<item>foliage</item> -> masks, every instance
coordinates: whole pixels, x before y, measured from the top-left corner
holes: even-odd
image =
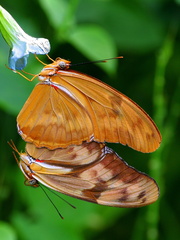
[[[180,233],[179,227],[180,223],[179,200],[180,200],[179,185],[180,164],[179,157],[179,142],[178,135],[179,131],[180,97],[179,64],[180,60],[179,5],[179,1],[161,1],[139,0],[127,1],[109,0],[105,1],[99,0],[52,0],[24,1],[20,0],[8,1],[1,0],[1,4],[17,21],[27,33],[33,36],[50,39],[52,50],[49,55],[54,59],[58,56],[71,60],[74,64],[90,60],[96,60],[123,55],[124,59],[89,65],[76,66],[77,70],[91,75],[100,79],[121,91],[134,100],[150,114],[157,124],[163,136],[162,146],[154,154],[142,154],[119,144],[110,146],[131,165],[155,178],[159,185],[161,194],[160,199],[150,206],[139,209],[122,209],[100,206],[67,197],[63,197],[76,206],[76,210],[71,208],[52,194],[48,193],[66,220],[61,220],[52,206],[41,190],[24,186],[22,173],[17,166],[7,142],[12,138],[19,150],[24,151],[24,143],[17,134],[15,118],[36,82],[29,82],[5,67],[7,63],[9,49],[1,37],[0,42],[1,49],[0,58],[1,71],[0,104],[1,142],[0,171],[0,232],[1,240],[64,239],[80,240],[89,239],[158,240],[179,239]],[[30,73],[37,73],[41,70],[42,66],[32,55],[25,70]],[[48,61],[45,56],[41,57],[44,62]]]

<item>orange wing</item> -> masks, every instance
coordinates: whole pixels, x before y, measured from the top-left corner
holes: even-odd
[[[131,167],[125,162],[112,150],[103,144],[92,142],[90,143],[85,143],[80,146],[67,147],[67,150],[61,149],[53,150],[49,150],[45,148],[42,149],[38,149],[31,144],[26,146],[27,153],[21,154],[21,159],[19,164],[21,169],[31,185],[35,185],[39,182],[50,188],[70,196],[94,203],[110,206],[121,207],[141,207],[152,203],[157,200],[159,193],[158,187],[156,183],[153,179]],[[40,155],[40,159],[33,158]],[[32,153],[35,155],[28,155]],[[59,154],[59,160],[57,157]]]
[[[46,147],[50,149],[60,148],[65,148],[69,145],[74,144],[78,145],[85,141],[89,142],[93,140],[101,142],[110,142],[121,143],[141,152],[150,152],[154,151],[158,148],[161,141],[161,136],[154,122],[139,106],[126,96],[102,82],[94,78],[78,72],[67,70],[58,70],[50,74],[47,73],[54,68],[47,65],[44,70],[40,73],[39,78],[42,82],[36,86],[19,114],[17,119],[19,132],[23,139],[34,144],[38,147]]]
[[[25,141],[34,143],[38,147],[46,147],[50,149],[53,149],[61,147],[65,148],[69,145],[74,144],[80,144],[85,140],[89,141],[93,135],[93,128],[91,120],[89,115],[86,109],[79,103],[78,99],[74,99],[67,93],[48,85],[40,83],[41,84],[36,85],[34,89],[19,114],[17,118],[19,132],[22,137]]]

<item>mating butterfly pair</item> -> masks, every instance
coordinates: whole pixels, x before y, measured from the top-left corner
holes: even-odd
[[[26,153],[20,154],[20,160],[19,165],[29,184],[36,186],[39,182],[55,190],[71,196],[92,202],[104,205],[120,207],[135,207],[147,205],[157,200],[159,192],[157,184],[153,179],[129,166],[112,150],[103,143],[108,142],[121,143],[141,152],[150,152],[154,151],[158,148],[161,141],[161,136],[156,126],[152,120],[139,106],[126,96],[109,86],[94,78],[78,72],[70,70],[70,61],[58,58],[50,64],[45,66],[41,72],[37,75],[41,82],[37,84],[17,117],[18,132],[26,142]],[[13,149],[17,151],[13,145]]]

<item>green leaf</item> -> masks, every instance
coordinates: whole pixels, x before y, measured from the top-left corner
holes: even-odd
[[[3,240],[17,240],[17,237],[15,232],[13,228],[7,223],[1,221],[0,224],[0,239]]]
[[[63,0],[39,0],[39,2],[42,8],[45,12],[52,26],[56,29],[58,28],[63,24],[63,20],[65,16],[67,7],[68,5],[67,1]]]
[[[85,25],[86,24],[78,26],[72,32],[69,37],[69,42],[77,49],[88,58],[93,61],[110,58],[115,57],[117,57],[117,50],[112,38],[111,37],[104,29],[99,26],[94,24],[89,25],[91,24]],[[112,60],[114,61],[108,61],[107,63],[103,64],[98,64],[99,68],[100,67],[109,74],[114,74],[116,70],[117,64],[117,60]]]
[[[143,4],[138,1],[105,1],[87,0],[80,2],[77,14],[77,22],[96,22],[100,24],[111,35],[121,51],[126,51],[145,52],[151,50],[160,46],[164,37],[164,31],[163,22],[154,9],[145,4]],[[87,9],[92,9],[88,12]]]

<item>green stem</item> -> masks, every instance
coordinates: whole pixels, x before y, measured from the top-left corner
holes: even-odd
[[[173,53],[173,47],[174,39],[169,34],[163,45],[157,58],[156,71],[155,73],[154,86],[153,100],[154,106],[154,120],[161,131],[163,138],[164,136],[164,131],[165,127],[164,124],[167,110],[164,95],[164,90],[166,81],[165,76],[165,72],[169,61]],[[150,174],[157,182],[160,187],[161,193],[161,197],[162,197],[165,187],[162,174],[163,170],[163,163],[162,154],[164,150],[164,146],[165,140],[162,140],[162,143],[160,147],[156,152],[151,155],[150,162]],[[146,234],[147,236],[147,240],[158,240],[158,235],[159,211],[161,198],[154,204],[149,206],[147,212],[147,230]]]

